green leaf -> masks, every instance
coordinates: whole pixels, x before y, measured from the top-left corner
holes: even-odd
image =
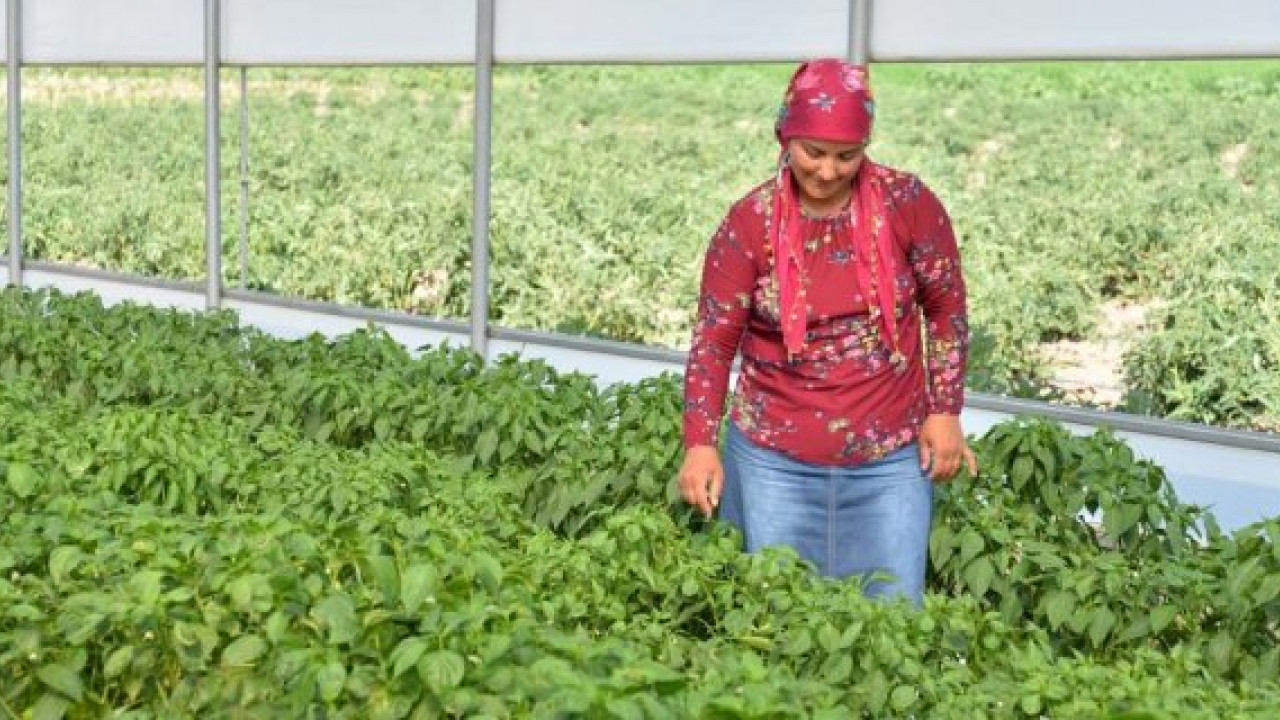
[[[1052,593],[1045,602],[1045,610],[1050,626],[1054,629],[1061,627],[1066,620],[1071,617],[1075,610],[1076,606],[1075,596],[1069,592],[1060,590]]]
[[[328,639],[331,644],[348,643],[355,639],[360,629],[354,604],[350,597],[344,594],[332,594],[322,600],[313,608],[312,613],[328,631]]]
[[[945,566],[947,561],[955,550],[953,539],[953,533],[950,527],[941,523],[935,523],[929,542],[929,554],[932,560],[934,568],[940,570]]]
[[[325,664],[318,672],[316,678],[321,695],[326,702],[332,703],[341,695],[347,678],[347,672],[345,667],[341,662],[332,661]]]
[[[407,612],[416,612],[425,600],[434,590],[437,580],[437,572],[433,566],[422,564],[415,564],[406,569],[401,576],[401,585],[400,594],[402,605]]]
[[[108,658],[104,666],[104,675],[108,678],[113,678],[122,674],[129,666],[134,656],[134,648],[130,645],[126,645],[115,650]]]
[[[1046,486],[1053,484],[1057,480],[1056,475],[1057,468],[1053,453],[1047,448],[1039,444],[1032,446],[1032,452],[1035,458],[1041,465],[1044,470],[1045,476],[1049,481]]]
[[[59,664],[49,664],[40,668],[36,674],[41,682],[65,696],[77,702],[82,699],[83,691],[83,684],[79,675],[75,670]]]
[[[102,614],[91,612],[87,612],[83,609],[86,605],[80,605],[76,607],[68,607],[57,619],[58,628],[62,631],[64,637],[73,645],[84,645],[99,632],[104,619]]]
[[[226,585],[226,589],[232,602],[232,606],[237,610],[246,612],[252,610],[252,603],[255,587],[258,583],[260,576],[256,574],[248,574],[237,578]]]
[[[964,579],[974,596],[980,598],[986,594],[995,576],[995,571],[991,558],[983,556],[978,558],[967,567],[963,574]]]
[[[1095,647],[1100,647],[1115,625],[1116,617],[1112,611],[1105,607],[1101,607],[1093,612],[1089,627],[1089,636]]]
[[[802,656],[810,652],[813,646],[812,639],[812,635],[809,629],[801,627],[796,629],[789,633],[789,637],[782,651],[785,655],[793,657]]]
[[[982,536],[976,531],[972,529],[968,529],[962,534],[960,546],[961,552],[958,563],[962,566],[968,565],[984,548],[985,542]]]
[[[497,447],[499,437],[497,432],[492,426],[481,433],[476,442],[476,455],[481,466],[487,466],[492,458]]]
[[[1008,592],[1002,596],[999,611],[1003,619],[1010,624],[1017,624],[1022,617],[1025,609],[1022,600],[1016,592]]]
[[[238,638],[227,646],[222,653],[221,664],[225,667],[239,667],[253,665],[265,652],[267,647],[265,641],[255,635],[248,635]]]
[[[908,709],[916,703],[918,699],[918,692],[914,687],[907,685],[900,685],[894,689],[891,695],[890,700],[891,707],[895,710],[900,712]]]
[[[554,712],[553,717],[580,717],[587,713],[593,703],[594,697],[594,688],[586,685],[564,685],[553,690],[545,702],[547,708]]]
[[[624,697],[618,697],[607,700],[604,707],[611,717],[621,720],[645,720],[646,716],[643,708],[636,700]]]
[[[420,675],[432,691],[438,695],[445,690],[460,685],[465,673],[465,663],[463,658],[456,653],[448,650],[440,650],[425,656],[419,661],[418,668]]]
[[[1152,633],[1157,635],[1163,631],[1177,615],[1179,609],[1175,606],[1169,605],[1163,605],[1152,609],[1149,617]]]
[[[1224,673],[1229,669],[1236,647],[1236,642],[1229,632],[1224,630],[1215,636],[1209,643],[1206,649],[1206,655],[1211,662],[1212,668],[1219,673]]]
[[[1253,600],[1255,605],[1262,605],[1270,602],[1280,596],[1280,573],[1266,575],[1258,584],[1253,593]],[[1276,544],[1276,548],[1280,551],[1280,544]]]
[[[883,670],[876,668],[863,683],[866,689],[867,709],[872,710],[872,717],[882,717],[885,704],[888,702],[890,692],[889,681]]]
[[[1262,576],[1265,572],[1261,566],[1262,558],[1254,556],[1231,568],[1227,580],[1227,593],[1234,598],[1240,598],[1246,596],[1246,589],[1255,582],[1258,577]]]
[[[477,577],[490,593],[496,594],[501,590],[501,586],[504,575],[503,569],[499,561],[492,554],[480,552],[472,557],[472,565],[475,569]]]
[[[831,623],[824,623],[819,629],[817,635],[818,642],[821,648],[829,654],[835,653],[839,650],[840,642],[840,633]]]
[[[399,590],[400,582],[399,573],[395,561],[392,557],[381,554],[372,554],[366,560],[374,584],[383,595],[384,603],[393,604],[399,599]]]
[[[45,693],[40,698],[32,709],[31,720],[62,720],[70,706],[70,701],[60,695]]]
[[[393,666],[393,677],[399,677],[416,665],[428,647],[427,642],[417,637],[410,637],[401,641],[389,656]]]
[[[17,497],[24,499],[30,498],[35,492],[40,480],[39,476],[32,467],[24,463],[13,462],[8,465],[7,480],[9,487]]]
[[[1034,462],[1031,456],[1021,455],[1014,460],[1010,473],[1010,477],[1014,487],[1020,489],[1025,486],[1030,479],[1034,468]]]
[[[72,572],[80,563],[85,556],[78,546],[61,546],[50,552],[49,565],[50,578],[55,586],[61,586]]]
[[[164,576],[162,572],[153,570],[142,570],[132,576],[127,585],[144,605],[153,605],[159,600],[162,590],[162,580]]]
[[[267,639],[273,643],[277,643],[285,636],[289,629],[290,621],[289,616],[277,609],[266,621],[264,628]]]
[[[829,656],[822,666],[819,672],[825,682],[836,685],[841,685],[849,679],[853,671],[853,662],[850,653],[837,653]]]
[[[1118,539],[1124,535],[1136,525],[1142,514],[1143,509],[1140,505],[1122,504],[1105,509],[1103,516],[1103,524],[1107,535],[1114,539]]]

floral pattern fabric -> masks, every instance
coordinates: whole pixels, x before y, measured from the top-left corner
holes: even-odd
[[[733,205],[711,240],[704,262],[698,310],[685,377],[684,446],[716,445],[734,358],[741,351],[742,361],[729,418],[754,442],[806,462],[849,465],[880,458],[914,441],[928,414],[960,414],[969,338],[965,289],[957,246],[949,218],[935,195],[916,176],[865,161],[884,196],[894,238],[896,302],[896,343],[887,343],[875,298],[870,303],[858,292],[857,264],[878,259],[860,256],[851,237],[859,213],[847,210],[833,217],[802,219],[806,324],[803,351],[789,356],[782,339],[773,255],[767,239],[774,191],[772,181],[762,184]],[[896,346],[903,358],[891,357],[890,346]]]

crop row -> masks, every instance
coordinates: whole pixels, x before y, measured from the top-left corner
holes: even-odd
[[[231,314],[191,315],[127,306],[104,309],[95,297],[7,292],[0,298],[0,671],[0,708],[37,717],[244,715],[307,717],[573,716],[606,717],[1097,717],[1144,710],[1156,717],[1265,717],[1280,699],[1276,630],[1280,609],[1280,524],[1274,521],[1223,536],[1204,512],[1177,503],[1159,471],[1106,433],[1076,439],[1055,425],[1029,420],[1006,422],[977,442],[984,471],[941,492],[926,611],[866,602],[853,584],[820,580],[785,550],[743,555],[735,532],[693,517],[670,493],[678,450],[679,394],[675,377],[600,390],[584,378],[509,356],[485,368],[467,351],[439,349],[412,355],[377,331],[285,343],[237,326]],[[1080,521],[1080,512],[1101,510],[1100,530]]]

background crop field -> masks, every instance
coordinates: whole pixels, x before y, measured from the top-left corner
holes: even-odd
[[[1200,422],[1276,430],[1280,424],[1280,164],[1280,62],[1110,63],[884,66],[872,70],[881,112],[872,157],[917,172],[947,203],[962,239],[976,335],[970,387],[1127,409]],[[502,325],[589,334],[673,347],[686,346],[705,241],[730,202],[770,172],[776,155],[770,125],[789,66],[501,67],[495,74],[492,319]],[[289,295],[451,317],[468,313],[472,75],[467,68],[250,71],[249,286]],[[194,70],[32,70],[24,74],[27,237],[32,257],[191,280],[203,273],[201,76]],[[224,130],[226,280],[239,283],[236,74],[226,71]]]

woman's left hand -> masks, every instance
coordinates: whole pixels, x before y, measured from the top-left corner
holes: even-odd
[[[919,441],[921,468],[928,471],[932,480],[936,482],[944,482],[953,478],[960,468],[962,461],[967,465],[970,475],[977,475],[977,463],[975,455],[966,443],[961,427],[959,416],[953,415],[934,414],[927,417],[920,431]]]

